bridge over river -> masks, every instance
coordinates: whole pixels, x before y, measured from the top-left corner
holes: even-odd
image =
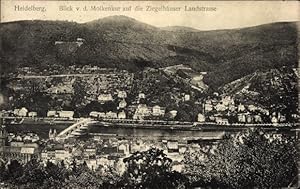
[[[237,124],[219,125],[215,123],[180,122],[173,122],[153,120],[134,120],[124,119],[126,120],[109,119],[95,120],[90,118],[86,118],[78,121],[60,132],[57,137],[60,139],[66,139],[72,137],[77,137],[89,135],[92,136],[99,136],[104,138],[108,137],[125,138],[131,138],[168,139],[199,140],[219,140],[223,138],[225,134],[234,134],[250,128],[262,128],[268,132],[277,133],[281,133],[293,136],[292,125],[287,123],[279,124]]]
[[[269,132],[277,133],[292,134],[294,133],[293,128],[300,124],[280,123],[282,124],[232,124],[222,125],[210,122],[206,122],[202,123],[194,122],[165,121],[159,120],[143,120],[121,119],[103,119],[99,120],[91,118],[78,118],[71,120],[52,118],[41,118],[19,117],[6,117],[8,118],[3,118],[7,127],[8,132],[12,132],[17,133],[27,131],[34,132],[43,138],[48,138],[49,129],[56,130],[60,139],[66,139],[72,137],[77,137],[89,135],[94,136],[98,135],[104,137],[109,137],[128,138],[132,137],[153,138],[161,138],[174,139],[178,138],[194,140],[201,139],[220,139],[226,134],[234,134],[250,128],[261,128]]]

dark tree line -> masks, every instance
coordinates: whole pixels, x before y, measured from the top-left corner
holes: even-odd
[[[43,188],[47,189],[66,188],[87,188],[91,189],[106,188],[111,189],[115,188],[130,189],[146,188],[147,189],[179,189],[200,187],[207,188],[277,188],[286,187],[295,180],[297,174],[295,140],[292,138],[284,136],[280,138],[271,138],[265,133],[259,130],[248,131],[229,138],[219,143],[216,147],[206,151],[200,150],[191,152],[187,151],[183,160],[184,166],[184,171],[180,173],[172,170],[172,160],[161,150],[155,148],[141,152],[137,152],[128,157],[123,159],[126,166],[125,172],[122,175],[113,167],[106,168],[100,167],[95,170],[89,169],[86,163],[78,164],[74,160],[67,169],[63,161],[57,164],[49,162],[44,165],[37,160],[33,159],[24,165],[15,160],[8,163],[0,163],[0,182],[4,183],[10,188]]]
[[[195,186],[213,186],[213,188],[279,188],[288,186],[295,178],[297,174],[295,140],[289,137],[275,138],[269,138],[264,132],[257,130],[240,134],[225,141],[219,144],[213,153],[195,152],[187,153],[184,159],[185,163],[185,169],[184,174],[188,176],[191,183]]]

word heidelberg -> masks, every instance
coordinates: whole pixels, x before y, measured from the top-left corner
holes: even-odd
[[[46,10],[46,8],[44,7],[38,7],[33,5],[27,6],[29,5],[24,6],[23,4],[23,6],[17,5],[14,6],[14,11],[32,11],[41,12],[45,12]]]

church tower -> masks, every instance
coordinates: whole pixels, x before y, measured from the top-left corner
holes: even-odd
[[[53,129],[53,131],[50,127],[49,134],[49,139],[51,140],[55,140],[55,138],[57,135],[56,129]]]
[[[7,136],[8,136],[7,132],[5,128],[6,127],[1,125],[0,128],[0,147],[6,146]]]

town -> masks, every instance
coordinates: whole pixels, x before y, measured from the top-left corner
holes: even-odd
[[[10,82],[7,86],[9,91],[14,92],[7,96],[7,109],[1,110],[1,117],[52,117],[70,119],[84,117],[90,117],[104,119],[160,120],[169,121],[178,121],[204,123],[212,122],[221,125],[225,125],[238,123],[243,124],[262,124],[295,123],[299,117],[296,108],[287,113],[281,111],[281,109],[273,109],[274,105],[267,107],[263,104],[258,103],[259,99],[256,101],[247,101],[242,98],[219,92],[207,93],[208,87],[203,81],[203,76],[207,73],[198,73],[182,65],[178,65],[161,69],[150,69],[142,72],[141,75],[130,73],[124,70],[106,69],[95,67],[85,66],[81,68],[71,66],[67,73],[39,76],[31,72],[27,67],[22,70],[28,74],[24,75],[16,75],[17,79]],[[257,92],[249,90],[246,86],[242,91],[242,95],[246,97],[253,94],[257,96]],[[275,87],[277,82],[272,82]],[[225,90],[231,90],[228,86]],[[280,107],[282,104],[276,105]]]
[[[13,92],[7,97],[11,110],[1,110],[0,115],[4,126],[1,131],[1,156],[5,159],[12,159],[16,158],[25,163],[34,158],[39,158],[45,164],[50,161],[56,164],[62,161],[68,168],[75,160],[77,164],[86,163],[89,168],[93,170],[103,166],[116,168],[121,175],[125,171],[123,159],[136,152],[153,148],[162,149],[173,161],[173,169],[180,172],[182,168],[182,163],[185,153],[199,150],[206,151],[213,151],[216,144],[225,137],[225,132],[218,128],[235,127],[293,127],[299,117],[295,112],[288,116],[281,112],[273,110],[250,101],[246,102],[229,95],[225,95],[220,92],[214,92],[203,96],[209,88],[203,81],[204,72],[198,73],[183,65],[178,65],[159,69],[149,69],[139,74],[134,74],[124,70],[109,69],[87,66],[81,68],[72,66],[64,73],[58,73],[57,69],[48,75],[37,73],[28,68],[23,68],[7,86]],[[107,133],[103,132],[107,128],[147,128],[146,135],[154,130],[168,129],[174,132],[178,130],[188,130],[192,129],[195,134],[177,134],[170,137],[156,137],[150,134],[151,138],[136,134],[131,137],[127,134],[122,136],[117,129]],[[22,132],[9,132],[24,124],[28,126]],[[206,132],[200,129],[212,126],[218,127],[212,132]],[[281,137],[283,133],[274,132],[269,137]],[[242,92],[254,93],[246,87]],[[55,127],[59,122],[64,127]]]

